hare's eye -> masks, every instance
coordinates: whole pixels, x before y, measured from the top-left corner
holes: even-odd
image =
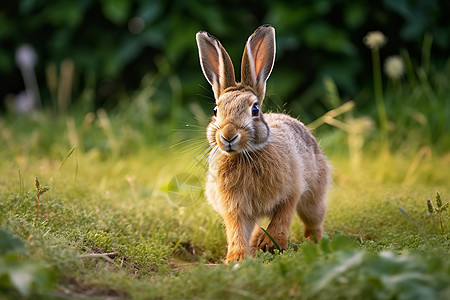
[[[254,103],[251,110],[253,118],[254,117],[255,117],[259,115],[259,107],[257,103]]]
[[[217,115],[218,107],[216,106],[213,111],[214,116],[216,117]]]

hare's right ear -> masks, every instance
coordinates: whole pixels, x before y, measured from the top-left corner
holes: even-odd
[[[227,87],[236,86],[234,69],[230,57],[218,40],[207,32],[201,31],[196,34],[196,37],[199,53],[201,67],[205,77],[211,85],[216,99],[217,100]]]
[[[275,29],[269,25],[263,25],[256,29],[254,33],[249,38],[245,46],[241,66],[241,80],[244,84],[253,88],[259,100],[262,102],[265,96],[266,82],[271,73],[274,64],[276,48],[275,43]]]

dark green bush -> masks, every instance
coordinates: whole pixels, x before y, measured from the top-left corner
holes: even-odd
[[[345,98],[354,98],[355,94],[371,82],[370,52],[363,45],[362,38],[369,30],[381,30],[388,36],[389,42],[382,52],[382,58],[406,48],[414,61],[420,61],[422,41],[425,33],[430,33],[434,40],[432,51],[433,60],[437,65],[448,57],[450,29],[445,14],[450,8],[449,1],[429,0],[401,1],[395,0],[373,1],[311,0],[295,1],[235,1],[199,0],[188,1],[140,0],[63,0],[57,1],[35,0],[20,0],[16,1],[4,1],[0,14],[0,77],[1,83],[0,98],[23,89],[22,77],[15,64],[14,53],[18,46],[24,43],[32,44],[38,55],[37,76],[44,104],[56,96],[49,84],[49,65],[60,67],[62,62],[68,59],[74,62],[75,70],[72,93],[72,99],[78,99],[88,88],[95,91],[95,106],[114,104],[121,98],[115,96],[125,90],[138,88],[142,77],[147,73],[163,73],[167,75],[158,90],[162,98],[172,97],[174,93],[179,93],[184,104],[198,98],[205,105],[199,95],[212,96],[200,71],[194,36],[198,30],[206,30],[220,38],[232,58],[239,74],[240,58],[245,40],[252,31],[261,24],[270,23],[276,28],[278,48],[276,65],[268,86],[268,103],[274,109],[281,110],[286,102],[291,103],[287,108],[297,114],[302,113],[307,120],[317,116],[329,108],[322,100],[322,84],[324,76],[331,76],[337,84]],[[181,91],[174,91],[172,76],[180,80],[182,87]],[[169,114],[162,109],[162,117]],[[301,100],[301,110],[297,100]]]

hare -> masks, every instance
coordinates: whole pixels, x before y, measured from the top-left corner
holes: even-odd
[[[330,169],[326,158],[312,134],[301,122],[285,114],[275,113],[262,114],[261,109],[265,95],[266,82],[272,70],[275,57],[275,29],[269,25],[264,25],[255,30],[246,43],[241,64],[241,83],[236,83],[232,60],[217,38],[201,30],[196,35],[201,67],[205,77],[212,87],[216,103],[211,122],[207,128],[207,138],[211,148],[209,156],[209,173],[206,185],[206,197],[223,219],[225,224],[228,248],[226,261],[240,261],[247,255],[254,254],[259,249],[273,252],[275,246],[269,237],[259,227],[258,220],[263,217],[269,217],[271,221],[266,230],[281,249],[287,249],[289,229],[295,211],[304,223],[304,237],[311,240],[320,239],[323,233],[323,222],[326,209],[326,192],[330,177]]]

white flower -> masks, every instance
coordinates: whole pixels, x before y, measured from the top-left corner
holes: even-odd
[[[128,22],[128,28],[131,33],[136,35],[141,33],[145,28],[146,25],[144,20],[142,18],[138,17],[132,17]]]
[[[16,51],[16,61],[17,65],[21,68],[29,69],[33,68],[37,61],[37,56],[32,46],[25,44],[26,45],[21,45]]]
[[[363,40],[367,47],[373,50],[377,50],[382,47],[386,44],[387,40],[386,36],[381,32],[379,31],[372,31],[368,33],[367,33]]]
[[[384,67],[384,71],[389,78],[393,80],[395,80],[399,79],[403,76],[405,69],[403,61],[401,57],[399,56],[390,56],[385,60]]]

